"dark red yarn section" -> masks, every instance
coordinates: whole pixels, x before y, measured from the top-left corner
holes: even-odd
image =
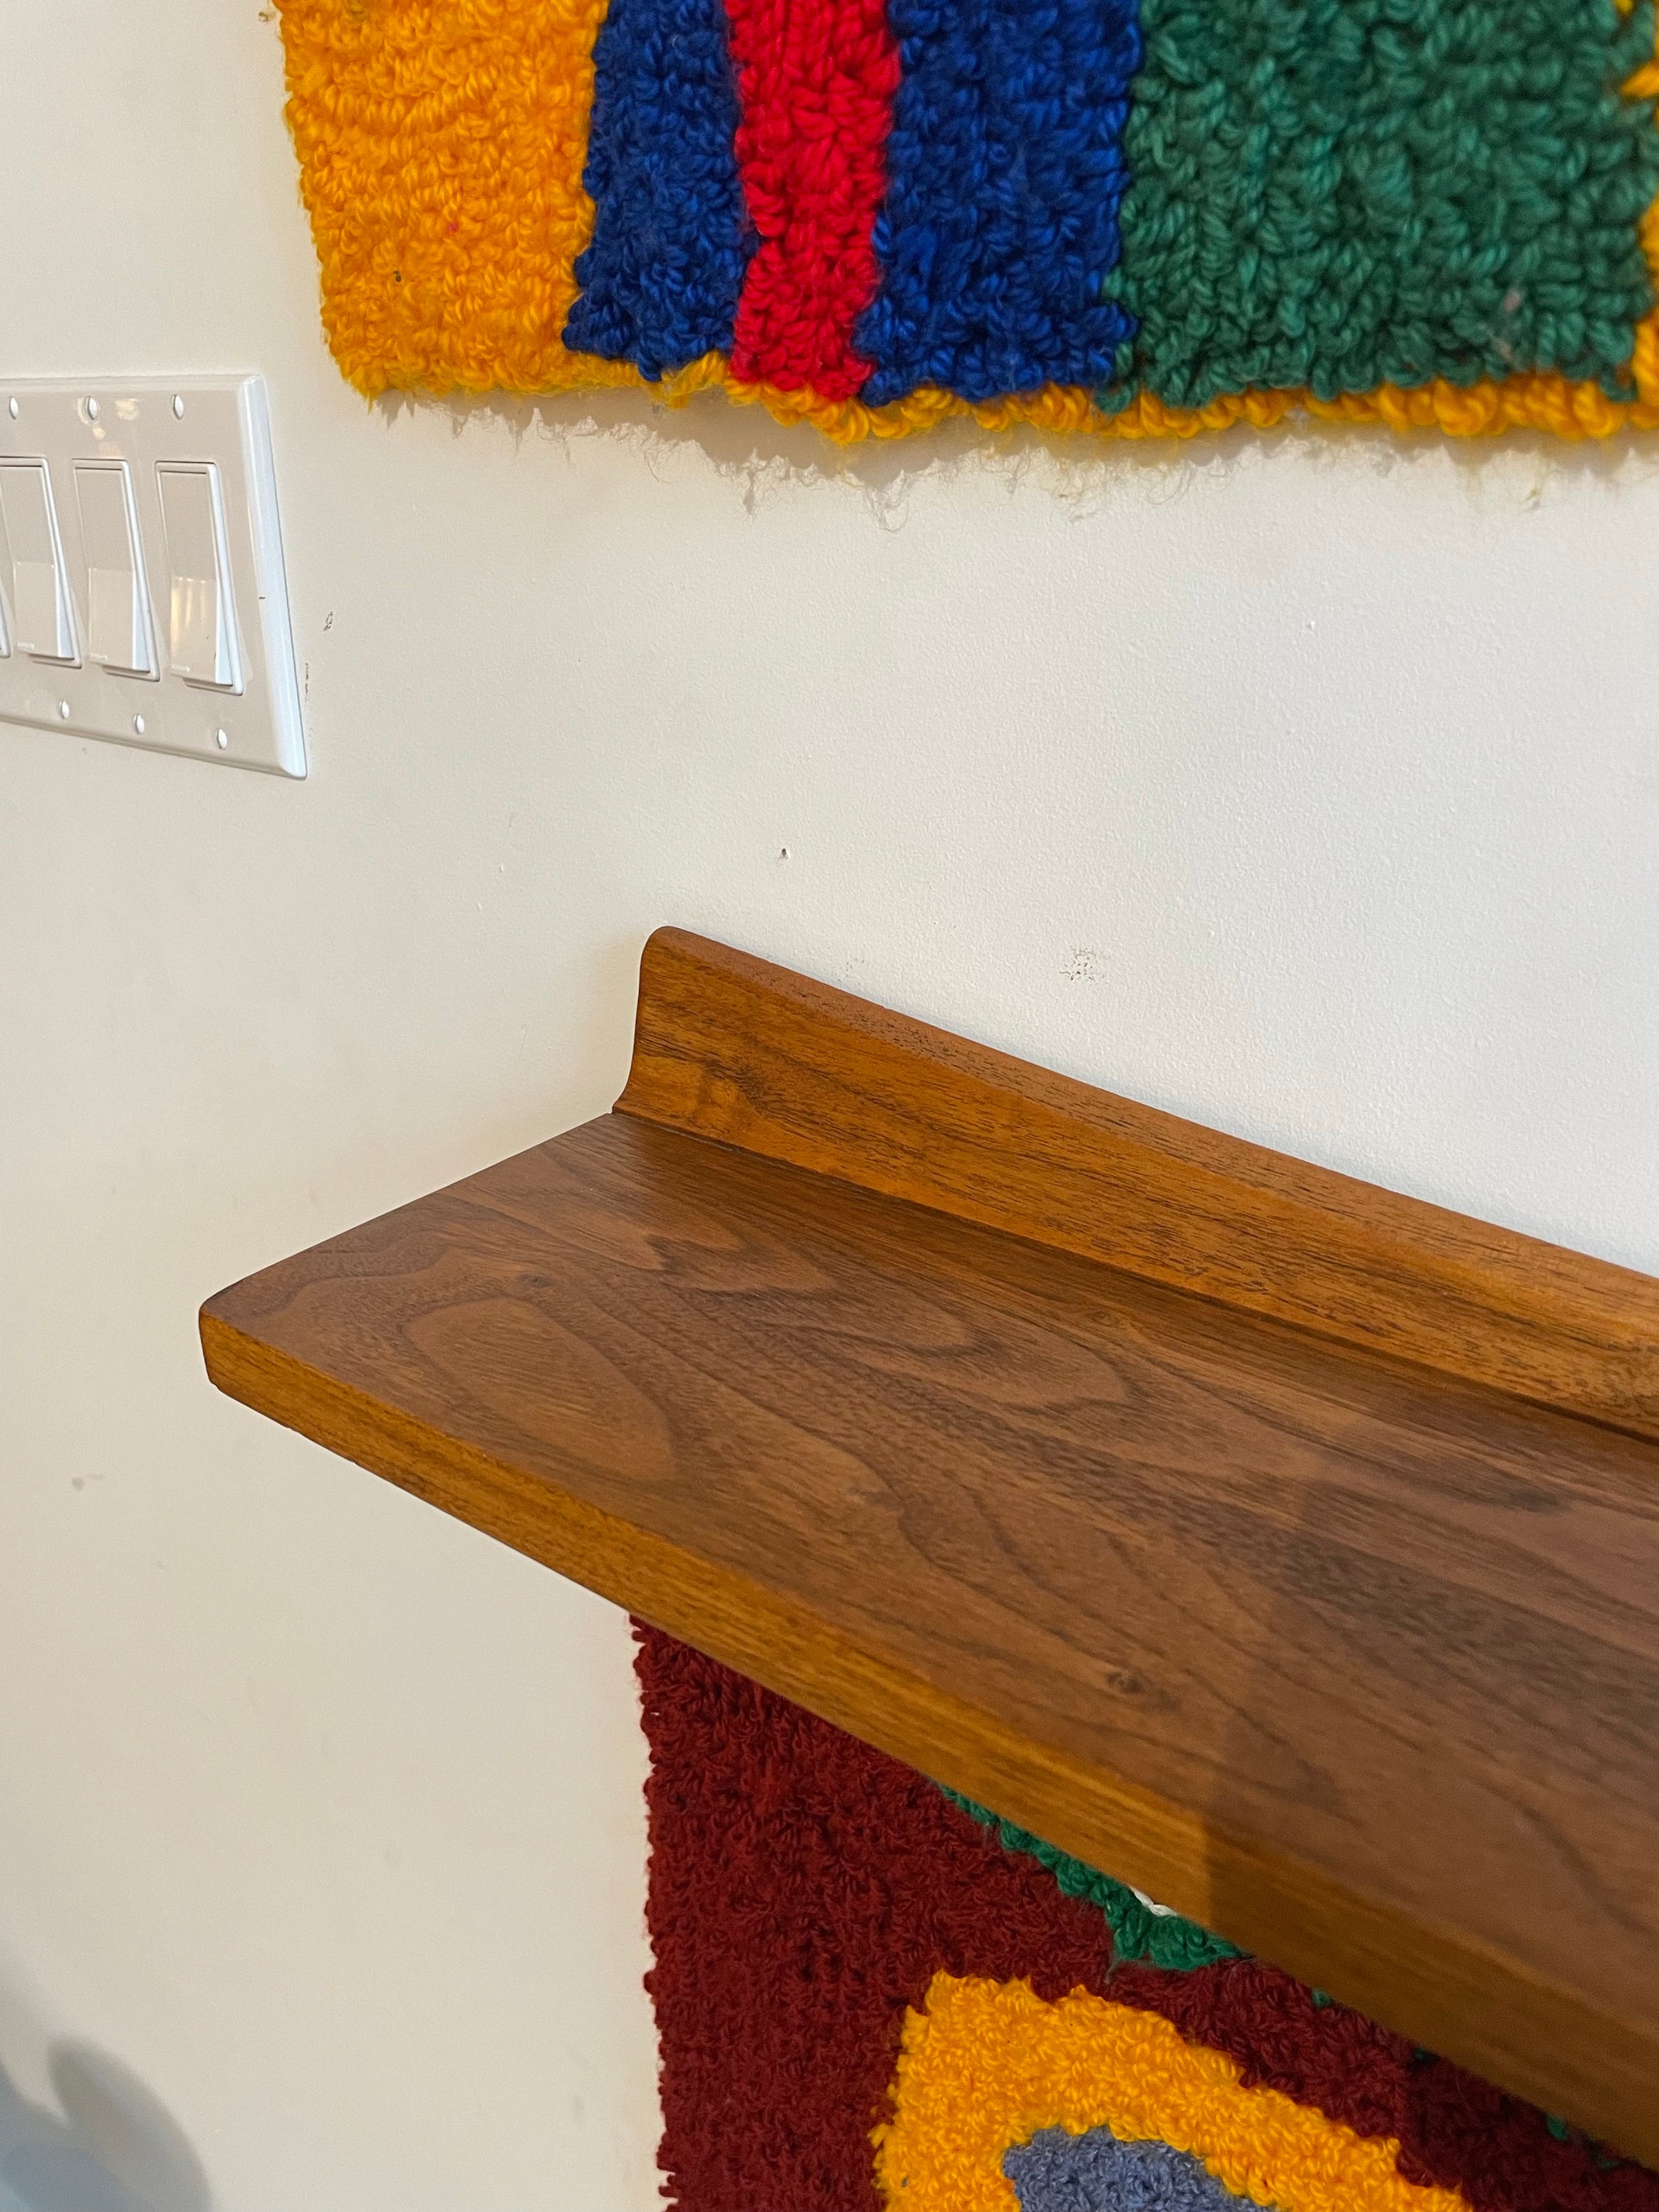
[[[1030,1980],[1045,1998],[1106,1984],[1110,1936],[1100,1911],[1062,1895],[1046,1869],[1006,1850],[923,1778],[654,1630],[640,1628],[637,1664],[653,1766],[647,1793],[651,1852],[647,1914],[656,1963],[647,1979],[659,2027],[665,2130],[659,2157],[670,2199],[685,2212],[878,2212],[869,2130],[884,2113],[906,2007],[921,2005],[935,1972]]]
[[[1542,2113],[1313,1993],[1279,1970],[1247,1959],[1176,1973],[1133,1964],[1111,1971],[1109,1933],[1099,1911],[1066,1897],[1038,1862],[1005,1849],[917,1774],[659,1632],[639,1626],[637,1663],[652,1766],[647,1790],[651,1851],[647,1915],[656,1962],[647,1979],[658,2020],[665,2130],[659,2160],[681,2212],[878,2212],[869,2130],[884,2112],[906,2006],[920,2006],[935,1972],[1028,1981],[1050,2001],[1081,1985],[1164,2015],[1188,2040],[1226,2053],[1252,2085],[1262,2081],[1371,2137],[1397,2137],[1406,2178],[1458,2191],[1480,2212],[1659,2212],[1659,2176],[1554,2136]]]
[[[1317,2006],[1306,1986],[1262,1962],[1246,1959],[1177,1974],[1127,1965],[1112,1978],[1113,2000],[1158,2012],[1189,2041],[1224,2052],[1238,2064],[1247,2085],[1265,2083],[1369,2136],[1399,2139],[1399,2170],[1412,2182],[1459,2191],[1479,2212],[1659,2212],[1659,2175],[1626,2161],[1605,2164],[1583,2139],[1559,2140],[1540,2111],[1338,2005]]]
[[[750,260],[737,309],[730,366],[736,379],[793,391],[810,386],[821,398],[840,400],[856,395],[872,367],[852,346],[854,323],[875,296],[879,274],[872,234],[886,184],[884,154],[901,65],[883,0],[726,0],[731,53],[737,70],[740,111],[735,149],[749,216],[760,241]]]

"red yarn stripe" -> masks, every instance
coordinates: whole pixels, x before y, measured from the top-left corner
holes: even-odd
[[[750,217],[760,236],[738,305],[730,366],[735,378],[791,391],[808,386],[827,399],[854,397],[872,368],[852,348],[854,322],[875,295],[879,274],[871,234],[885,187],[884,152],[900,70],[898,50],[888,27],[884,0],[727,0],[732,53],[738,74],[741,114],[735,147]]]
[[[1190,2041],[1234,2057],[1249,2083],[1267,2082],[1367,2136],[1399,2139],[1399,2168],[1410,2180],[1460,2191],[1479,2212],[1659,2212],[1659,2177],[1626,2162],[1604,2166],[1582,2141],[1558,2141],[1540,2112],[1337,2005],[1317,2006],[1306,1988],[1266,1963],[1238,1960],[1182,1974],[1131,1965],[1109,1972],[1109,1932],[1100,1911],[1065,1897],[1037,1862],[1005,1850],[920,1776],[659,1632],[641,1627],[637,1662],[652,1767],[647,1794],[651,1849],[647,1914],[656,1963],[648,1978],[658,2019],[665,2127],[660,2160],[679,2212],[879,2212],[868,2129],[884,2112],[905,2007],[921,2003],[934,1972],[1030,1981],[1049,2000],[1080,1986],[1165,2016]]]

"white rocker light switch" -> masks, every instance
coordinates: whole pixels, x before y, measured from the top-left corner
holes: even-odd
[[[78,665],[75,623],[48,467],[45,460],[19,459],[0,462],[0,507],[9,555],[10,605],[17,651],[38,659],[70,665]]]
[[[219,471],[210,464],[162,463],[156,471],[165,532],[169,581],[169,664],[173,672],[191,684],[236,693],[242,687]]]
[[[12,726],[72,739],[95,738],[237,769],[301,779],[307,769],[301,696],[288,602],[267,393],[257,374],[0,379],[0,756],[21,741]]]
[[[114,672],[155,679],[158,675],[130,467],[125,461],[76,463],[75,477],[87,566],[87,659]]]

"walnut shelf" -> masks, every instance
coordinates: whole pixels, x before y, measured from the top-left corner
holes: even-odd
[[[1653,2162],[1659,2148],[1659,1282],[1354,1182],[1024,1065],[706,941],[665,930],[645,951],[635,1061],[617,1111],[272,1268],[210,1299],[201,1318],[209,1372],[232,1395],[573,1577],[1408,2034]]]

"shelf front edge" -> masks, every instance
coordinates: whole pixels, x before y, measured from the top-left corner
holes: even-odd
[[[675,1635],[913,1766],[1143,1890],[1414,2040],[1570,2118],[1630,2155],[1659,2164],[1659,2041],[1646,2028],[1610,2018],[1575,1991],[1546,1984],[1469,1940],[1359,1895],[1286,1858],[1242,1845],[1188,1811],[1039,1744],[744,1575],[573,1496],[550,1480],[464,1443],[240,1330],[207,1304],[200,1330],[209,1377],[225,1394]]]

